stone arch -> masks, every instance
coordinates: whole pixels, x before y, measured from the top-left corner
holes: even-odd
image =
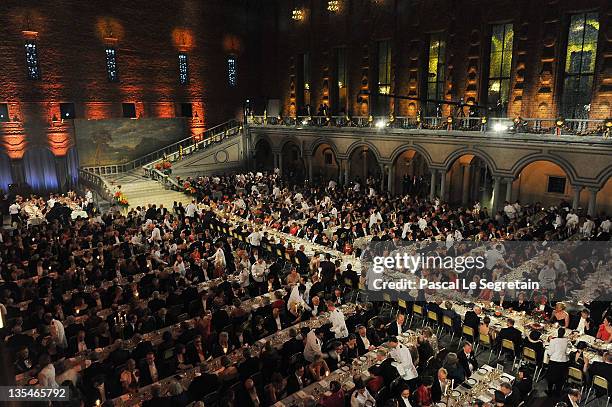
[[[612,165],[611,165],[600,173],[597,177],[597,182],[602,189],[608,182],[609,182],[612,177]]]
[[[329,147],[333,152],[336,159],[339,159],[339,151],[337,147],[331,139],[320,137],[316,139],[310,144],[309,152],[310,151],[312,156],[312,154],[314,154],[317,149],[323,144],[325,144],[329,146]]]
[[[282,170],[282,175],[288,177],[293,180],[301,180],[305,179],[307,175],[301,146],[298,141],[294,139],[282,141],[280,153]]]
[[[255,165],[255,169],[259,171],[270,171],[274,169],[274,158],[273,154],[272,145],[268,137],[259,137],[254,144],[253,149],[253,157]]]
[[[355,151],[360,148],[366,147],[373,153],[375,157],[378,162],[382,161],[382,157],[380,153],[374,144],[370,142],[366,141],[356,141],[347,148],[346,155],[347,158],[350,158]]]
[[[379,151],[370,143],[361,141],[352,144],[347,150],[348,181],[360,180],[363,187],[367,178],[371,177],[374,179],[375,183],[381,180],[382,172],[380,165],[381,161]]]
[[[563,158],[548,154],[536,153],[521,158],[514,164],[511,170],[512,173],[515,178],[524,170],[524,168],[537,161],[545,161],[550,162],[560,167],[566,174],[571,184],[575,184],[577,177],[576,172],[573,166]],[[612,167],[610,167],[610,171],[612,171]]]
[[[330,179],[338,180],[340,171],[341,170],[336,147],[324,140],[317,143],[311,151],[309,159],[311,160],[310,164],[312,167],[312,178],[326,185]]]
[[[553,206],[557,206],[563,200],[571,202],[573,194],[573,183],[568,171],[555,160],[547,156],[540,156],[539,160],[531,159],[519,168],[512,185],[512,189],[511,200],[519,200],[523,203],[532,204],[539,201],[544,207]],[[586,191],[584,191],[585,199],[588,199]]]
[[[426,161],[428,166],[432,165],[433,161],[429,153],[425,148],[417,144],[412,145],[403,145],[395,149],[391,155],[390,160],[391,162],[395,162],[401,154],[407,151],[413,150],[422,155]]]
[[[421,147],[413,148],[413,146],[408,145],[397,148],[392,155],[391,163],[393,171],[391,173],[393,177],[391,181],[391,191],[394,193],[399,193],[403,195],[409,194],[413,196],[426,196],[429,190],[429,182],[431,175],[431,159],[426,151]]]
[[[490,155],[485,152],[478,149],[470,148],[461,148],[450,153],[445,160],[443,165],[447,172],[450,170],[456,160],[463,156],[468,155],[472,155],[481,159],[485,162],[492,171],[496,171],[497,169],[494,161]]]
[[[282,152],[285,147],[286,149],[287,144],[291,143],[295,145],[298,149],[300,154],[300,157],[303,157],[304,152],[302,148],[302,143],[295,137],[291,135],[288,135],[283,137],[281,142],[279,146],[277,146],[278,150]]]

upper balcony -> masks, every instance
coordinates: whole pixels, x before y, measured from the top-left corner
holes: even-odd
[[[522,138],[546,139],[557,140],[561,137],[568,141],[600,142],[607,139],[612,133],[612,119],[601,120],[591,119],[579,119],[501,118],[473,117],[426,117],[422,118],[386,116],[382,117],[364,116],[355,117],[343,116],[308,116],[288,117],[252,116],[247,117],[247,124],[252,127],[282,127],[300,129],[328,129],[336,131],[343,129],[360,132],[385,131],[391,131],[395,134],[403,132],[425,134],[429,132],[438,134],[442,132],[449,134],[467,136],[471,133],[481,133],[473,135],[481,136],[485,133],[492,133],[498,136],[505,134],[520,134]]]

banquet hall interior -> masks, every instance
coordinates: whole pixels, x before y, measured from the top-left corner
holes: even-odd
[[[612,383],[612,4],[609,0],[175,0],[144,1],[3,0],[0,11],[0,404],[9,406],[200,407],[385,407],[553,407],[610,406]]]

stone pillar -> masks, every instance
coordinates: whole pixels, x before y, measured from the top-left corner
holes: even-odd
[[[347,184],[349,183],[350,179],[350,161],[348,160],[343,160],[345,165],[344,166],[344,183]]]
[[[278,162],[279,173],[282,177],[283,173],[283,168],[282,157],[282,153],[278,153],[278,158],[277,160]]]
[[[275,169],[278,168],[278,157],[277,153],[273,153],[273,165]]]
[[[313,179],[313,172],[312,161],[312,157],[308,156],[307,158],[308,172],[308,178],[312,183]]]
[[[437,170],[435,169],[431,169],[431,173],[430,190],[429,198],[433,201],[434,198],[436,193],[436,184]]]
[[[388,169],[387,189],[390,194],[394,194],[395,176],[395,169],[393,165],[388,166],[389,170]]]
[[[589,194],[588,210],[587,214],[591,216],[595,216],[596,214],[596,200],[597,194],[599,190],[598,188],[588,188]]]
[[[491,210],[490,215],[493,216],[497,211],[498,206],[499,206],[500,197],[501,189],[500,191],[501,178],[496,176],[494,178],[493,197],[492,195]]]
[[[507,178],[506,181],[506,193],[505,200],[509,202],[511,202],[512,198],[512,193],[513,179],[511,178]]]
[[[463,205],[469,204],[468,203],[469,199],[471,172],[471,164],[467,164],[463,166],[462,199],[461,201]]]
[[[380,164],[381,172],[381,183],[380,188],[381,192],[385,190],[385,170],[386,166],[384,164]]]
[[[487,207],[492,206],[486,202],[489,186],[488,169],[485,169],[483,184],[483,189],[481,199],[481,207]],[[491,209],[493,208],[488,208]]]
[[[446,201],[446,180],[447,174],[446,170],[440,170],[441,181],[440,190],[440,198],[442,201]]]
[[[580,203],[580,195],[581,191],[584,187],[580,185],[574,185],[573,188],[573,193],[574,191],[573,198],[572,207],[574,211],[577,211]]]
[[[337,182],[338,180],[338,185],[342,185],[343,183],[343,161],[345,160],[338,160],[338,177]]]

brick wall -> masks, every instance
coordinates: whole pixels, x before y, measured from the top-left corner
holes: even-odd
[[[71,126],[52,124],[52,118],[60,118],[60,102],[74,102],[77,117],[95,119],[121,117],[123,102],[135,103],[137,117],[176,117],[181,103],[192,103],[194,113],[208,127],[224,121],[240,113],[245,96],[259,93],[259,87],[256,83],[259,53],[253,47],[261,37],[258,25],[261,0],[158,0],[153,2],[144,0],[120,1],[101,0],[91,1],[67,0],[5,0],[0,7],[0,103],[8,103],[12,123],[0,123],[1,144],[13,159],[21,158],[29,146],[48,146],[58,157],[66,153],[66,145],[72,143]],[[37,41],[41,80],[27,80],[24,43],[29,37]],[[105,48],[108,44],[116,47],[119,82],[113,84],[107,80]],[[180,86],[178,78],[178,52],[188,53],[190,84]],[[227,78],[227,57],[231,54],[237,55],[238,86],[229,88]]]
[[[300,22],[290,19],[294,2],[277,2],[278,51],[277,80],[271,87],[283,102],[284,114],[289,114],[293,94],[302,90],[291,88],[296,68],[288,61],[304,52],[310,52],[312,64],[311,105],[316,106],[329,100],[330,106],[334,106],[333,92],[327,92],[326,85],[333,83],[334,65],[331,50],[342,45],[347,48],[349,87],[348,107],[352,115],[368,114],[374,98],[358,95],[361,90],[372,90],[376,80],[376,44],[378,40],[391,39],[393,45],[392,92],[413,97],[423,97],[423,85],[427,78],[426,61],[429,33],[443,30],[447,35],[445,100],[458,100],[462,97],[482,103],[486,92],[485,76],[489,59],[490,29],[492,24],[513,22],[514,34],[512,69],[508,115],[512,117],[554,117],[558,115],[565,55],[565,47],[570,15],[577,12],[596,11],[599,15],[599,35],[590,118],[604,118],[612,116],[612,3],[608,0],[538,0],[342,0],[339,13],[327,12],[327,0],[307,0],[294,3],[303,9],[305,18]],[[419,107],[419,101],[387,101],[396,115],[415,115]]]

